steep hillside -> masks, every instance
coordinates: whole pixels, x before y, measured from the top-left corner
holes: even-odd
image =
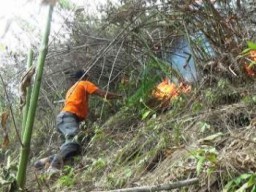
[[[66,11],[63,12],[63,31],[68,33],[63,40],[58,34],[52,35],[53,43],[49,44],[42,81],[32,137],[26,186],[27,191],[103,191],[132,188],[128,191],[160,191],[163,185],[167,187],[174,183],[177,187],[174,191],[211,192],[256,191],[255,161],[256,91],[255,83],[256,71],[255,64],[256,60],[255,5],[254,1],[216,1],[144,0],[120,0],[119,4],[109,3],[101,8],[101,17],[88,15],[85,7],[74,7],[67,10],[73,15],[71,20],[67,20],[68,15]],[[56,128],[56,116],[62,108],[67,89],[71,84],[70,75],[78,69],[84,69],[90,80],[105,90],[122,94],[123,98],[113,101],[90,97],[90,113],[86,121],[82,123],[78,138],[82,143],[82,154],[66,162],[62,170],[56,174],[46,173],[47,165],[43,171],[34,170],[33,164],[36,160],[57,153],[62,142]],[[24,67],[13,70],[14,63],[24,64],[24,54],[13,53],[6,48],[5,58],[12,64],[3,69],[4,74],[0,86],[0,112],[12,110],[12,117],[8,119],[9,126],[1,125],[4,137],[0,137],[2,145],[0,152],[0,190],[11,191],[16,178],[20,144],[17,135],[22,135],[22,116],[19,110],[18,96],[12,92],[13,85],[18,85],[18,79],[12,76],[19,76]],[[182,85],[191,85],[191,91],[168,91],[172,97],[164,95],[162,104],[154,97],[154,89],[160,84],[169,82],[178,87]],[[56,12],[63,9],[56,6]],[[189,185],[180,187],[184,182]],[[4,124],[3,115],[0,123]]]
[[[197,183],[176,191],[224,191],[236,191],[239,187],[253,189],[256,185],[254,180],[255,164],[255,146],[256,142],[255,123],[255,87],[252,83],[242,87],[237,87],[236,95],[240,95],[238,101],[226,104],[215,94],[211,95],[216,99],[210,108],[205,107],[204,99],[198,100],[206,95],[204,90],[194,90],[192,94],[174,103],[171,109],[163,113],[153,113],[143,120],[137,110],[133,107],[122,109],[106,121],[103,126],[98,127],[94,124],[95,134],[88,144],[84,143],[84,154],[69,165],[58,177],[46,175],[37,176],[37,180],[30,178],[30,183],[37,183],[42,188],[54,191],[103,191],[111,189],[157,185],[195,178],[200,179]],[[38,190],[38,185],[34,190]],[[222,104],[217,105],[218,101]]]

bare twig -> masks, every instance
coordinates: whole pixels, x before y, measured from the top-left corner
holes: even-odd
[[[118,57],[121,50],[123,46],[123,42],[124,42],[123,40],[119,48],[115,58],[112,65],[111,71],[109,77],[107,87],[107,91],[106,89],[107,93],[109,90],[109,86],[113,71],[115,65],[117,60],[117,56]],[[101,118],[103,113],[104,103],[103,103],[101,111],[101,115],[100,118]],[[105,98],[106,100],[106,96],[105,94]]]
[[[8,104],[12,118],[16,134],[20,143],[22,147],[24,147],[22,142],[21,139],[21,138],[18,131],[15,120],[13,112],[11,103],[9,99],[8,94],[6,90],[6,87],[1,74],[0,73],[1,82],[2,80],[3,87],[8,103]]]
[[[146,186],[130,188],[119,189],[115,190],[103,191],[92,191],[95,192],[152,192],[156,191],[169,190],[177,188],[180,188],[186,186],[192,185],[198,183],[198,178],[191,178],[193,179],[184,180],[172,183],[163,184],[151,186]]]
[[[35,171],[34,173],[35,179],[38,185],[38,187],[40,191],[41,192],[43,192],[41,185],[39,181],[39,179]]]

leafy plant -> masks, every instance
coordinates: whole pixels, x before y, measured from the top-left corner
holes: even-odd
[[[144,120],[148,118],[149,117],[153,117],[151,116],[155,114],[155,111],[148,106],[144,103],[143,99],[140,100],[140,101],[143,105],[145,108],[140,111],[141,115],[141,120]]]
[[[64,170],[63,170],[66,174],[62,176],[58,179],[57,183],[62,186],[71,187],[75,185],[75,180],[76,182],[75,177],[74,168],[70,166],[64,166]]]
[[[193,104],[192,102],[192,107],[191,107],[193,112],[198,113],[196,112],[200,112],[203,108],[203,104],[197,101],[196,100]]]
[[[174,140],[176,145],[180,145],[182,134],[181,133],[181,129],[183,127],[179,124],[175,124],[174,127]]]
[[[128,180],[132,175],[133,173],[131,169],[129,168],[124,168],[126,169],[119,170],[115,173],[112,173],[107,176],[107,181],[110,185],[112,187],[119,188],[124,186]]]
[[[254,192],[256,191],[256,174],[254,173],[244,173],[246,174],[242,174],[234,179],[228,182],[225,186],[223,192],[234,192],[232,191],[239,192],[243,192],[247,191]]]
[[[215,97],[214,93],[212,89],[207,89],[205,93],[205,97],[209,103],[212,103],[214,101]]]
[[[227,89],[228,83],[226,79],[220,79],[218,82],[217,87],[221,89],[222,90],[224,90],[226,87]]]
[[[15,183],[16,179],[17,165],[11,161],[11,157],[9,155],[7,158],[7,162],[6,166],[4,166],[0,169],[2,169],[0,173],[0,188],[3,188],[5,186],[10,186],[10,185]]]
[[[73,3],[69,2],[71,1],[65,0],[60,0],[59,3],[61,8],[65,9],[70,10],[74,7]]]
[[[211,128],[210,124],[206,123],[208,122],[201,121],[199,122],[198,123],[198,124],[200,128],[200,132],[203,133],[207,131]]]
[[[251,41],[247,41],[248,48],[256,50],[256,43],[255,43]]]
[[[247,41],[247,47],[249,48],[244,49],[241,55],[241,57],[243,57],[247,55],[248,55],[249,51],[254,50],[256,50],[256,43],[255,43],[251,41]]]
[[[256,103],[256,96],[254,95],[248,95],[244,97],[243,96],[242,101],[243,103],[249,105],[255,105]]]
[[[239,57],[239,58],[243,58],[248,56],[250,53],[250,51],[256,50],[256,43],[255,43],[251,41],[247,41],[247,47],[249,48],[244,49]],[[249,67],[253,67],[256,63],[256,61],[252,61],[249,63]]]
[[[195,157],[197,161],[196,168],[196,172],[198,176],[202,171],[204,167],[205,168],[206,168],[208,174],[210,174],[215,170],[217,162],[217,156],[218,154],[215,148],[211,147],[212,148],[203,148],[199,149],[194,152],[193,153],[193,157]]]
[[[153,112],[150,110],[145,110],[142,115],[142,118],[140,119],[144,120]]]
[[[92,143],[100,140],[103,138],[104,138],[104,135],[105,137],[103,130],[99,127],[97,126],[94,128],[95,132],[94,130],[94,135],[91,140]]]
[[[106,167],[107,163],[107,161],[106,160],[102,158],[98,158],[98,159],[93,161],[92,165],[89,167],[89,171],[92,172],[97,171],[95,170],[100,170]]]

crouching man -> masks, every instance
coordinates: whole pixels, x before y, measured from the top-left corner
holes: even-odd
[[[64,161],[80,153],[80,147],[79,143],[75,141],[75,137],[76,137],[79,131],[79,125],[81,121],[85,120],[88,114],[89,110],[88,108],[89,98],[90,95],[96,95],[107,99],[111,99],[120,98],[121,95],[109,92],[102,90],[94,84],[92,82],[88,81],[88,77],[83,70],[79,70],[70,76],[77,82],[67,91],[63,110],[57,115],[56,122],[57,128],[60,133],[64,136],[65,140],[64,144],[60,148],[59,153],[45,158],[35,162],[34,166],[38,169],[44,168],[48,163],[49,165],[47,172],[53,173],[59,171],[62,167]]]

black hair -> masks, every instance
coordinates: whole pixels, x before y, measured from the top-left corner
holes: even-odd
[[[78,79],[82,78],[83,79],[87,79],[88,77],[87,73],[86,75],[84,70],[78,70],[76,71],[69,76],[74,79],[75,79],[79,80]]]

